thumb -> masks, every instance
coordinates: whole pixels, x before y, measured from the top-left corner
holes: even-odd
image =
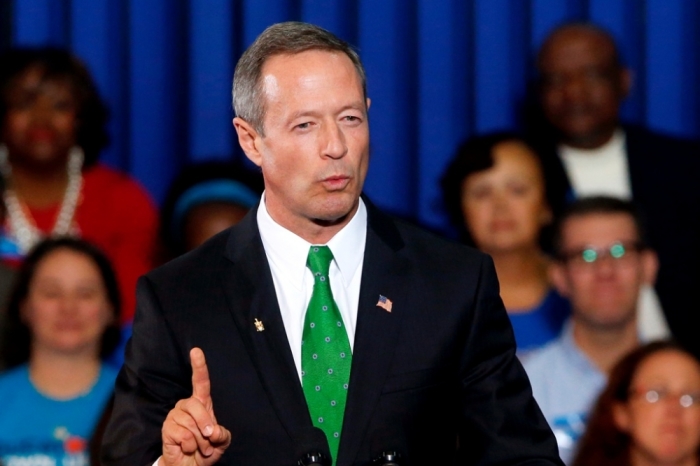
[[[190,358],[192,369],[192,375],[193,397],[197,399],[209,409],[212,410],[212,404],[210,394],[210,382],[208,369],[203,351],[199,348],[196,347],[191,349],[190,354]]]

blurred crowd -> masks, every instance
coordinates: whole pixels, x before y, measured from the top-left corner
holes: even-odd
[[[592,24],[565,24],[552,31],[537,54],[537,102],[522,133],[504,132],[477,135],[459,145],[441,180],[444,205],[462,241],[489,254],[495,263],[502,299],[510,317],[518,354],[529,376],[534,396],[557,438],[562,459],[568,465],[698,465],[700,452],[700,351],[692,308],[694,284],[700,283],[700,184],[693,178],[700,173],[700,145],[620,122],[620,107],[633,83],[610,33]],[[109,143],[105,127],[108,113],[85,66],[67,51],[50,48],[15,48],[0,55],[0,226],[0,397],[8,408],[0,410],[0,464],[45,464],[30,459],[47,457],[73,464],[97,464],[100,434],[108,418],[114,381],[128,347],[138,277],[161,264],[179,257],[241,220],[259,201],[264,186],[260,174],[236,162],[206,162],[186,167],[174,181],[160,210],[136,180],[99,162],[100,151]]]

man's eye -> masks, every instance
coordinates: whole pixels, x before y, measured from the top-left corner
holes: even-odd
[[[297,130],[298,129],[307,129],[310,127],[311,123],[310,122],[306,122],[296,125]]]

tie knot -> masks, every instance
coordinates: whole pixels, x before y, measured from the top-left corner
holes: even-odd
[[[307,265],[314,275],[319,273],[324,276],[328,275],[330,264],[333,259],[333,254],[328,246],[311,246],[309,252],[307,260]]]

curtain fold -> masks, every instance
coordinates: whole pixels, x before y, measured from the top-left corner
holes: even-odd
[[[700,139],[700,46],[700,4],[692,0],[124,0],[15,0],[4,12],[3,24],[10,24],[9,42],[18,45],[56,45],[68,47],[86,62],[111,110],[110,132],[112,143],[102,156],[104,162],[134,174],[160,203],[172,178],[187,162],[213,158],[242,158],[231,122],[231,77],[238,56],[267,25],[284,20],[309,21],[329,29],[356,46],[367,68],[370,99],[371,163],[365,191],[381,207],[439,230],[448,230],[437,181],[459,142],[475,132],[517,128],[522,122],[522,107],[533,71],[533,55],[550,29],[564,20],[591,21],[609,29],[617,39],[624,59],[634,71],[634,87],[623,109],[624,119],[679,136]]]

